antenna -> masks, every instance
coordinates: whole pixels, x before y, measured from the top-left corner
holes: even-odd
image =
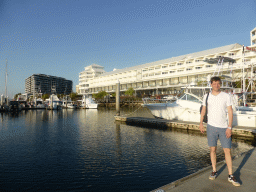
[[[6,58],[6,68],[5,81],[5,97],[7,97],[7,64],[8,62]]]

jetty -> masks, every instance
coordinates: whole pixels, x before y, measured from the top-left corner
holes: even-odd
[[[217,163],[218,177],[214,180],[209,180],[209,176],[213,168],[210,166],[199,171],[195,173],[180,179],[164,186],[162,186],[157,189],[150,191],[153,192],[181,192],[188,191],[190,192],[209,191],[228,192],[226,191],[238,192],[242,191],[251,192],[255,191],[256,187],[256,181],[255,183],[256,175],[256,165],[255,167],[256,152],[255,147],[247,152],[246,152],[235,157],[233,157],[233,169],[234,175],[242,186],[237,187],[233,186],[228,180],[228,172],[227,167],[224,161]]]
[[[188,191],[192,192],[205,191],[216,191],[220,192],[233,191],[255,191],[256,187],[255,177],[256,173],[255,158],[256,160],[256,152],[255,147],[247,152],[246,152],[233,157],[233,168],[234,174],[242,186],[236,187],[232,185],[232,183],[228,182],[228,171],[225,162],[225,160],[217,163],[217,168],[219,176],[214,180],[209,180],[209,176],[212,170],[211,166],[202,169],[197,172],[187,176],[178,180],[165,185],[151,191],[152,192],[179,192]],[[191,122],[187,122],[175,120],[167,120],[154,118],[136,117],[115,116],[115,120],[120,123],[120,122],[129,125],[145,127],[159,129],[168,129],[187,132],[191,131],[201,134],[199,128],[199,123]],[[240,127],[236,126],[232,128],[232,137],[238,138],[244,140],[249,140],[255,142],[256,138],[256,127]],[[204,133],[205,137],[207,135]],[[206,124],[203,125],[206,127]]]
[[[153,127],[159,129],[164,129],[168,128],[184,130],[191,131],[196,131],[200,132],[199,127],[199,123],[182,121],[176,120],[169,120],[153,118],[139,117],[131,117],[119,116],[115,116],[115,120],[123,122],[129,125],[139,126],[146,127]],[[246,127],[236,126],[232,128],[232,135],[236,137],[241,137],[245,139],[252,139],[252,140],[256,139],[256,128],[254,127]],[[204,125],[206,129],[206,124],[204,124]]]

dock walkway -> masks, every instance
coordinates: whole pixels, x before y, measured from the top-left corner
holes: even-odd
[[[213,168],[210,166],[188,176],[178,180],[154,190],[151,192],[186,192],[184,191],[193,192],[211,192],[215,191],[222,192],[230,191],[234,192],[239,191],[253,192],[256,191],[256,149],[254,148],[249,151],[233,158],[233,170],[234,174],[241,184],[240,188],[232,185],[232,183],[228,182],[228,171],[226,165],[224,161],[217,163],[217,167],[219,175],[215,180],[209,180],[209,176]],[[199,123],[191,122],[186,122],[174,120],[167,120],[151,118],[139,117],[131,117],[115,116],[115,120],[118,121],[124,122],[129,125],[134,125],[146,127],[152,127],[160,129],[163,128],[168,128],[184,130],[189,131],[191,130],[199,132]],[[256,127],[239,127],[237,126],[232,129],[232,135],[236,137],[240,137],[245,140],[249,139],[255,141],[256,137]]]
[[[254,192],[256,189],[256,149],[254,148],[249,151],[245,153],[238,157],[235,157],[233,161],[233,169],[234,175],[240,183],[242,185],[238,187],[233,186],[228,180],[228,171],[226,166],[225,161],[219,162],[217,168],[219,175],[215,180],[209,180],[209,176],[212,170],[211,166],[208,167],[198,172],[166,185],[152,191],[153,192],[159,191],[170,192],[183,192],[187,191],[192,192],[214,192],[212,191],[221,192],[225,192],[229,191],[236,192]]]
[[[147,127],[164,128],[173,128],[178,129],[195,131],[199,131],[199,123],[193,122],[188,122],[176,120],[167,120],[154,118],[138,117],[129,117],[119,116],[115,116],[115,120],[118,121],[124,122],[131,125],[135,125]],[[256,139],[256,128],[254,127],[248,127],[234,126],[232,130],[232,135],[237,137],[241,137],[249,139]],[[206,127],[206,123],[204,126]]]

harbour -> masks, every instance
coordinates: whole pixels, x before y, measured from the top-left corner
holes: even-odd
[[[9,189],[17,190],[21,188],[27,191],[63,190],[84,191],[125,191],[150,191],[157,188],[196,172],[210,165],[206,137],[195,133],[163,129],[133,126],[115,122],[114,117],[117,111],[112,108],[100,108],[96,110],[91,109],[83,110],[29,110],[18,113],[0,113],[0,119],[1,145],[0,149],[2,169],[3,174],[1,178],[5,183],[5,190]],[[241,140],[234,138],[232,148],[234,156],[254,148],[252,141]],[[131,114],[136,117],[154,118],[146,108],[137,108],[127,107],[120,109],[121,114]],[[218,161],[224,160],[224,155],[222,149],[218,149]],[[15,182],[15,186],[11,183]]]

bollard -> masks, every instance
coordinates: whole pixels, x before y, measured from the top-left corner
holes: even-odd
[[[1,95],[1,106],[3,106],[4,102],[4,95]]]
[[[119,80],[117,80],[116,87],[116,113],[117,111],[116,116],[120,116],[120,84]]]
[[[53,96],[51,94],[50,99],[50,109],[53,109]]]
[[[35,102],[34,100],[35,106],[36,109],[37,107],[37,97],[35,97]]]
[[[7,95],[6,100],[6,105],[9,106],[9,99]]]

